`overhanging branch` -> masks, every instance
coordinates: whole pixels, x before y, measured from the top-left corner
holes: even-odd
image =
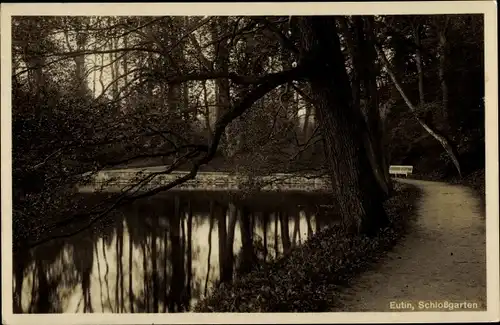
[[[189,152],[178,159],[163,171],[150,173],[138,183],[131,186],[125,191],[113,199],[116,201],[104,210],[85,214],[88,217],[93,217],[86,225],[75,231],[69,234],[59,235],[52,236],[27,245],[30,249],[52,240],[71,237],[88,229],[98,221],[115,209],[139,199],[151,196],[155,194],[169,190],[187,181],[195,178],[200,167],[208,163],[214,158],[223,134],[228,124],[241,115],[247,110],[251,108],[254,103],[272,90],[280,85],[293,80],[299,80],[304,77],[306,69],[303,67],[297,67],[292,69],[264,76],[259,79],[258,85],[243,98],[229,111],[218,120],[215,127],[214,135],[208,149],[204,146],[199,147]],[[157,175],[168,174],[175,170],[180,166],[192,159],[195,159],[191,171],[187,174],[167,184],[139,194],[138,192]],[[46,229],[53,230],[65,226],[83,216],[79,215],[51,225]],[[198,159],[195,158],[202,152],[206,152],[204,156]]]
[[[155,79],[160,79],[165,81],[170,84],[178,84],[190,81],[201,81],[219,79],[228,79],[235,83],[245,85],[260,84],[265,79],[273,75],[256,76],[240,75],[230,72],[229,73],[225,72],[207,71],[209,72],[200,72],[190,73],[182,75],[175,75],[169,76],[159,73],[152,73],[147,75]]]

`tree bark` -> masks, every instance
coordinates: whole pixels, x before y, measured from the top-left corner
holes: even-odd
[[[375,36],[373,32],[374,18],[371,16],[363,18],[361,27],[363,28],[365,36],[362,49],[362,53],[366,53],[366,62],[364,68],[363,78],[365,86],[367,102],[366,101],[369,128],[371,132],[373,142],[378,153],[379,163],[380,169],[382,174],[388,191],[387,194],[392,190],[392,184],[389,172],[389,160],[386,140],[387,134],[384,124],[385,118],[382,113],[383,108],[380,107],[376,77],[379,73],[377,66],[377,54],[373,45],[375,41]]]
[[[326,155],[333,192],[337,200],[345,229],[352,233],[375,234],[379,228],[385,226],[388,220],[382,204],[386,190],[382,188],[372,164],[369,156],[374,154],[366,124],[359,107],[353,105],[352,94],[338,35],[333,17],[314,16],[301,18],[300,26],[302,35],[303,45],[306,55],[304,64],[308,65],[309,71],[308,79],[310,83],[319,123],[325,143]]]
[[[391,181],[389,173],[389,167],[387,163],[385,146],[383,139],[383,130],[381,126],[377,87],[376,82],[376,71],[374,70],[376,55],[371,49],[369,43],[372,41],[370,31],[369,32],[371,20],[360,16],[354,16],[350,27],[348,20],[341,16],[339,20],[346,36],[347,49],[350,56],[352,65],[351,80],[352,97],[353,107],[359,107],[363,113],[367,126],[368,132],[364,135],[368,156],[376,178],[380,186],[384,193],[384,198],[388,198],[391,187]]]
[[[360,52],[360,44],[359,40],[360,36],[360,32],[358,28],[359,22],[360,17],[357,16],[352,18],[356,21],[351,27],[347,18],[342,16],[337,19],[343,31],[344,36],[345,34],[345,40],[347,47],[347,51],[351,59],[351,85],[352,101],[354,106],[359,106],[361,97],[361,87],[360,74],[362,67],[361,62],[362,64],[363,57]]]
[[[375,68],[376,54],[370,44],[373,40],[373,34],[370,29],[373,18],[354,16],[351,29],[345,18],[340,18],[346,37],[348,51],[351,57],[352,65],[352,81],[353,107],[360,107],[367,124],[368,132],[365,136],[365,144],[368,150],[368,156],[376,178],[384,192],[385,199],[388,197],[391,187],[391,183],[384,142],[384,133],[382,128],[378,97],[378,92],[376,82],[376,73]]]

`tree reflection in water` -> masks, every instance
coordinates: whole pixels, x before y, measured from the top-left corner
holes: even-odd
[[[14,256],[14,312],[19,313],[54,313],[95,312],[134,313],[182,312],[189,311],[198,300],[209,294],[211,289],[223,282],[231,282],[234,278],[251,270],[259,261],[272,259],[284,254],[302,242],[302,236],[308,237],[323,226],[336,221],[317,214],[318,206],[330,201],[328,197],[317,194],[261,194],[251,199],[240,199],[233,193],[197,192],[172,192],[137,202],[123,210],[115,212],[108,220],[108,225],[98,225],[93,229],[64,241],[54,241],[25,253]]]

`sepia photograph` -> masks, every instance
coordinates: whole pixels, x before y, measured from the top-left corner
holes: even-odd
[[[39,319],[54,324],[237,323],[268,322],[440,321],[499,320],[498,130],[496,4],[492,1],[403,3],[290,3],[290,10],[280,3],[174,4],[2,4],[2,110],[1,189],[2,201],[2,324],[30,324]]]

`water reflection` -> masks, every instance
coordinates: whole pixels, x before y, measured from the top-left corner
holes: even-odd
[[[234,277],[249,271],[259,261],[278,257],[305,240],[323,226],[336,221],[324,207],[331,200],[323,195],[298,193],[276,194],[264,194],[244,199],[233,193],[187,192],[173,192],[137,202],[116,213],[106,227],[101,225],[62,242],[52,242],[26,253],[14,256],[14,313],[63,313],[86,312],[142,313],[179,312],[189,311],[197,301],[207,295],[219,283],[232,281]]]

